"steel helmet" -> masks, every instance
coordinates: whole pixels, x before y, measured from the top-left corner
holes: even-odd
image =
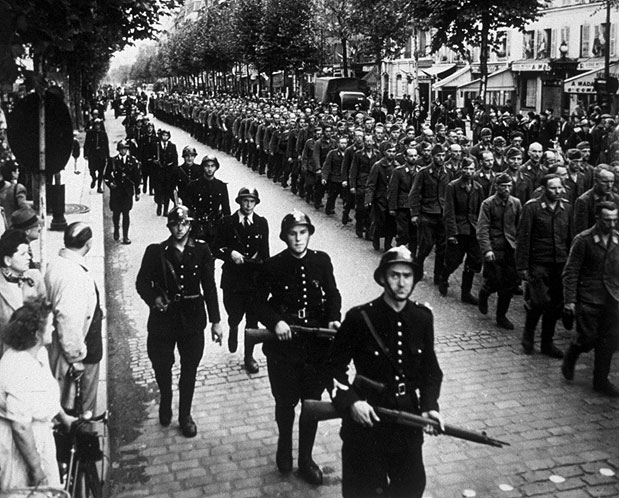
[[[186,206],[182,205],[177,205],[170,211],[167,218],[168,222],[168,225],[185,221],[193,221],[193,219],[190,215],[189,210]]]
[[[256,204],[260,203],[259,193],[256,188],[252,187],[242,187],[239,191],[235,201],[240,204],[243,198],[251,198],[255,200]]]
[[[201,162],[201,166],[205,166],[207,162],[213,162],[218,170],[220,166],[218,159],[213,155],[208,155],[203,158]]]
[[[286,234],[289,229],[295,226],[302,225],[307,226],[309,230],[310,235],[313,235],[315,228],[312,224],[308,216],[304,213],[296,209],[292,209],[294,210],[283,217],[281,224],[280,239],[285,242],[286,240]]]
[[[189,155],[197,156],[197,153],[195,148],[191,146],[188,145],[184,147],[182,153],[182,157],[186,157],[184,156]]]
[[[411,251],[405,246],[401,245],[390,249],[384,253],[377,268],[374,273],[374,279],[379,285],[383,285],[381,278],[384,274],[385,269],[391,265],[400,263],[409,265],[412,268],[414,264]]]

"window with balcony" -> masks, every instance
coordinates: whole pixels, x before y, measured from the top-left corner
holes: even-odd
[[[535,56],[535,31],[525,31],[523,34],[523,59],[533,59]]]

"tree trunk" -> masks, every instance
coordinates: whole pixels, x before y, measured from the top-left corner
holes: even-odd
[[[489,46],[488,39],[490,22],[488,18],[488,13],[484,12],[482,15],[482,30],[481,35],[480,58],[480,88],[479,97],[482,103],[486,104],[486,97],[488,77],[488,66]]]
[[[346,38],[342,38],[341,40],[342,48],[342,76],[344,77],[348,77],[348,65],[347,46],[347,42]]]

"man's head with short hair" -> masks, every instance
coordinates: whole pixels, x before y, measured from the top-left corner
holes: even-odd
[[[85,222],[74,222],[67,226],[64,233],[64,244],[66,248],[76,250],[84,248],[88,242],[92,239],[93,235],[92,229]]]

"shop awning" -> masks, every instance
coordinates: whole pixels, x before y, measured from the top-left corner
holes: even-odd
[[[488,78],[486,91],[515,91],[515,84],[513,74],[510,67],[506,67],[489,75]],[[479,78],[456,88],[460,91],[478,91],[481,79]]]
[[[467,65],[448,76],[444,78],[434,85],[435,90],[446,88],[448,87],[453,88],[463,85],[471,81],[472,75],[471,67],[467,63]]]
[[[572,94],[595,94],[597,93],[594,88],[594,83],[597,78],[603,78],[605,73],[604,68],[599,69],[594,69],[576,76],[569,78],[564,81],[564,92]],[[611,64],[609,68],[610,70],[610,76],[619,77],[619,61],[618,61]]]
[[[533,59],[526,59],[515,61],[513,62],[511,67],[512,71],[517,72],[525,72],[529,71],[542,72],[550,71],[550,60],[546,58],[537,60]]]
[[[447,64],[436,64],[426,68],[419,68],[419,79],[429,79],[436,78],[440,79],[445,77],[452,73],[455,69],[456,65],[455,63],[451,63]]]

